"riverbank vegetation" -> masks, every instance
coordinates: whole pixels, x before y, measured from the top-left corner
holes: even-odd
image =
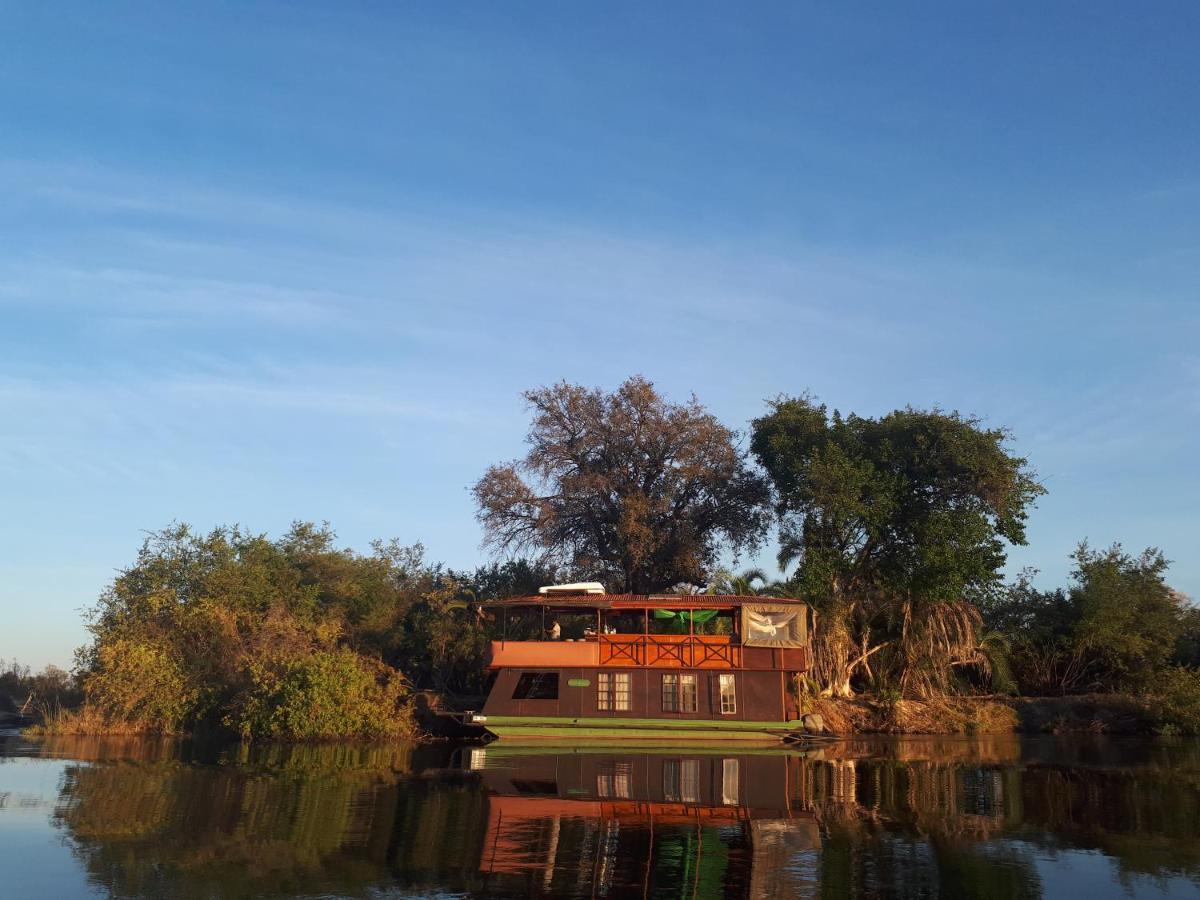
[[[58,715],[61,711],[74,709],[82,699],[76,679],[68,672],[52,664],[35,675],[31,669],[15,660],[7,661],[0,660],[0,728],[17,727]]]
[[[199,729],[228,731],[245,737],[291,739],[384,737],[415,734],[414,688],[463,693],[481,689],[485,636],[468,601],[484,593],[527,589],[553,574],[519,564],[490,567],[462,576],[426,562],[421,547],[377,543],[368,555],[337,548],[329,528],[300,522],[277,541],[233,527],[200,534],[181,524],[148,535],[134,564],[116,578],[88,615],[92,643],[78,652],[77,665],[84,701],[80,709],[59,711],[43,727],[55,733],[175,733]]]
[[[817,612],[813,669],[799,684],[811,703],[842,701],[848,729],[887,719],[883,730],[995,730],[1028,725],[1014,696],[1134,696],[1145,728],[1200,734],[1200,611],[1167,583],[1168,561],[1156,550],[1078,547],[1071,584],[1057,589],[1036,588],[1033,572],[1003,582],[1008,546],[1024,544],[1026,519],[1044,489],[1025,459],[1010,451],[1011,435],[959,413],[907,408],[876,418],[833,412],[810,396],[779,397],[752,423],[747,442],[696,402],[671,404],[643,379],[632,378],[612,393],[562,383],[527,393],[532,419],[526,456],[490,467],[472,489],[486,542],[504,561],[464,573],[427,561],[420,546],[376,542],[367,554],[338,548],[330,528],[301,522],[277,540],[228,526],[202,535],[181,524],[153,533],[88,615],[92,640],[75,662],[82,707],[53,716],[45,727],[58,732],[227,730],[246,737],[294,739],[404,735],[417,730],[418,697],[480,694],[485,684],[485,650],[497,626],[479,611],[480,600],[525,593],[556,580],[602,580],[613,592],[728,591],[804,598]],[[776,533],[781,580],[751,569],[738,575],[718,567],[723,560],[759,550]],[[979,712],[980,695],[993,697],[1008,712]],[[1094,731],[1117,719],[1099,714],[1084,725]],[[1041,724],[1049,731],[1076,721],[1069,716]]]

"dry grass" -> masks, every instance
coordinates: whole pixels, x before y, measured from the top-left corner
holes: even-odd
[[[1011,733],[1018,730],[1018,715],[1009,702],[976,698],[949,698],[929,700],[898,700],[890,702],[865,698],[842,700],[820,699],[814,706],[834,733],[935,734],[998,734]]]
[[[1046,698],[954,697],[925,700],[884,700],[862,697],[841,700],[819,699],[814,702],[814,711],[822,715],[827,726],[836,734],[945,734],[1076,733],[1136,734],[1152,732],[1155,720],[1146,701],[1126,695],[1090,695],[1077,697]]]
[[[25,729],[24,734],[31,736],[69,735],[74,736],[140,736],[160,733],[145,723],[133,721],[115,720],[106,716],[94,707],[85,705],[77,709],[59,708],[48,712],[41,723]]]

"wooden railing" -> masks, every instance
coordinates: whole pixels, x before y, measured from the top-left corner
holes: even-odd
[[[809,664],[807,651],[803,648],[779,649],[764,647],[745,647],[728,635],[605,634],[574,641],[492,641],[489,665],[494,668],[509,667],[552,668],[584,668],[598,666],[728,670],[733,669],[781,669],[789,671],[806,671]]]
[[[739,668],[742,664],[742,646],[731,642],[729,636],[677,635],[606,634],[599,636],[599,665],[671,668],[709,668],[720,669]]]

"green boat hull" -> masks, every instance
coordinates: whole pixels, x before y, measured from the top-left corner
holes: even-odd
[[[496,737],[505,741],[573,741],[588,740],[652,742],[704,741],[778,743],[786,736],[803,731],[801,721],[775,722],[688,720],[498,716],[489,716],[479,724]]]

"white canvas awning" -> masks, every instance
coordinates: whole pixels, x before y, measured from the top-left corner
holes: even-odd
[[[788,648],[798,648],[807,646],[807,605],[759,604],[747,604],[742,606],[742,641],[743,645]]]

